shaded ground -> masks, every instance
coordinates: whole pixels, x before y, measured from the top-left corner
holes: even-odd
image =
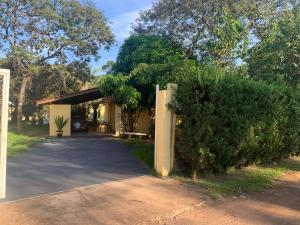
[[[210,202],[200,207],[193,207],[189,208],[184,212],[179,214],[172,218],[168,217],[162,217],[158,220],[159,224],[170,225],[205,225],[209,224],[232,225],[243,225],[247,224],[256,225],[300,225],[300,172],[292,172],[285,175],[275,184],[274,188],[258,194],[254,194],[246,197],[240,198],[225,199],[221,201]],[[157,221],[145,223],[146,225],[157,224]]]
[[[19,154],[12,158],[8,158],[7,173],[7,200],[13,200],[55,192],[62,191],[69,189],[111,181],[144,175],[148,173],[143,165],[132,154],[129,149],[125,147],[121,141],[109,137],[99,136],[95,137],[91,136],[89,137],[82,137],[58,139],[47,139],[42,142],[32,147],[29,151]]]
[[[152,225],[156,224],[179,225],[189,225],[216,224],[225,225],[254,224],[267,225],[286,224],[300,225],[300,172],[294,172],[287,175],[271,189],[263,193],[251,195],[246,198],[226,199],[219,201],[213,201],[196,186],[169,179],[165,180],[148,176],[113,182],[91,187],[81,188],[57,194],[0,204],[0,217],[1,225],[82,225],[112,225],[137,224]]]

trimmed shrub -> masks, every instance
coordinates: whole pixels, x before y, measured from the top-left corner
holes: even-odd
[[[300,115],[298,91],[284,84],[267,84],[261,81],[255,81],[239,76],[233,72],[226,72],[221,69],[214,67],[195,68],[188,67],[178,71],[178,89],[174,100],[171,106],[181,118],[176,141],[176,150],[180,157],[189,164],[194,176],[200,171],[209,171],[217,173],[225,172],[230,167],[240,167],[255,163],[256,164],[266,163],[286,157],[293,153],[299,152],[299,128]]]

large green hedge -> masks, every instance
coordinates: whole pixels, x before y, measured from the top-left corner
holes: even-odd
[[[178,88],[175,99],[172,105],[181,119],[177,135],[176,148],[180,158],[188,163],[194,175],[203,170],[219,173],[224,172],[230,167],[240,167],[254,163],[259,164],[281,159],[299,151],[300,110],[299,106],[300,102],[298,91],[284,84],[269,84],[259,81],[255,81],[239,76],[233,72],[225,72],[224,70],[212,67],[198,68],[189,66],[182,69],[178,72]]]

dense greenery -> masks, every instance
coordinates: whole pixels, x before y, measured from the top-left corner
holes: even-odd
[[[169,62],[175,61],[183,57],[183,53],[181,49],[172,42],[166,38],[160,37],[156,35],[137,35],[135,34],[126,39],[124,43],[121,47],[118,55],[117,60],[113,67],[114,72],[119,73],[128,74],[134,70],[139,64],[145,64],[149,65],[158,64],[165,64]]]
[[[178,153],[189,165],[195,177],[199,171],[225,172],[228,168],[233,166],[238,168],[254,163],[259,164],[281,159],[299,151],[299,125],[300,120],[299,91],[284,84],[267,84],[260,81],[254,81],[239,76],[233,72],[226,72],[222,69],[211,67],[205,67],[197,68],[189,65],[178,71],[178,89],[173,106],[182,120],[176,143]]]
[[[231,0],[176,0],[160,0],[153,4],[152,8],[142,13],[135,27],[135,32],[144,34],[147,33],[159,35],[163,37],[167,37],[174,42],[178,44],[187,51],[188,54],[195,57],[202,62],[215,63],[224,66],[232,66],[236,59],[245,59],[247,49],[253,46],[253,40],[264,40],[268,34],[276,25],[281,13],[295,6],[298,1],[292,0],[241,0],[237,1]]]
[[[251,76],[257,78],[269,81],[280,79],[284,80],[292,85],[297,85],[300,80],[300,4],[296,7],[283,13],[278,23],[269,34],[267,38],[264,39],[250,51],[249,64],[249,71]]]
[[[173,75],[173,70],[179,66],[182,60],[186,58],[185,53],[171,42],[164,38],[153,35],[131,35],[124,43],[121,47],[116,63],[112,67],[113,75],[107,75],[100,79],[98,82],[101,92],[106,96],[112,96],[115,102],[121,106],[122,110],[122,119],[125,131],[135,131],[135,126],[139,117],[140,113],[144,111],[148,112],[150,116],[154,116],[151,109],[155,106],[155,85],[165,86],[169,82],[173,82],[175,78]],[[154,127],[150,123],[149,127]]]

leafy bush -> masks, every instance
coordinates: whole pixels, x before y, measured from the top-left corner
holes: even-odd
[[[293,153],[299,152],[299,130],[300,112],[298,91],[284,84],[273,84],[269,85],[261,81],[255,81],[239,76],[233,72],[226,72],[221,69],[213,67],[205,67],[201,69],[194,67],[186,67],[178,71],[178,88],[175,99],[171,105],[182,120],[179,126],[176,148],[180,157],[189,164],[194,176],[202,170],[220,173],[224,172],[230,167],[241,167],[254,163],[258,164],[270,162],[286,157]]]

